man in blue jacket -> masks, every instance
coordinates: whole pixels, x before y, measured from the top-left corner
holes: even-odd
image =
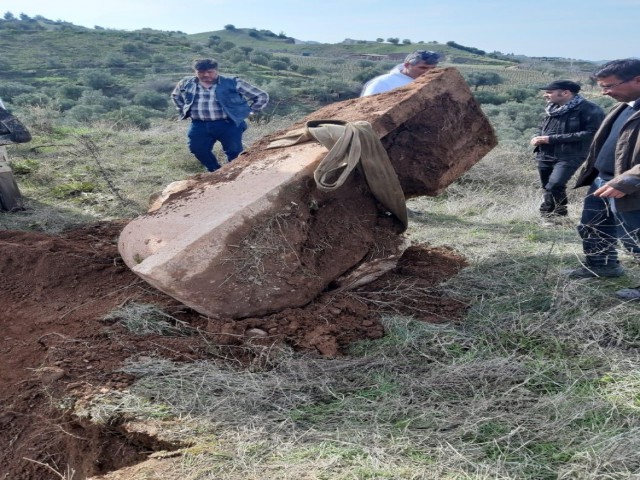
[[[171,97],[182,119],[191,118],[191,125],[188,132],[188,144],[190,152],[211,172],[221,168],[213,152],[213,148],[216,142],[220,142],[229,162],[234,159],[243,151],[242,136],[247,127],[246,118],[250,115],[259,112],[265,108],[269,100],[268,93],[239,78],[218,75],[218,62],[213,59],[201,59],[193,61],[194,76],[184,77],[174,88]]]

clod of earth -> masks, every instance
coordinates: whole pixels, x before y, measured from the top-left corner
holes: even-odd
[[[305,305],[340,282],[341,278],[366,264],[400,256],[406,245],[397,221],[382,208],[372,193],[360,169],[355,169],[342,187],[330,192],[318,190],[312,174],[328,150],[318,143],[309,142],[276,149],[266,149],[271,142],[287,132],[279,132],[260,141],[237,159],[216,172],[191,179],[158,199],[151,212],[132,221],[124,229],[119,240],[119,250],[127,266],[150,284],[204,315],[238,319],[267,314]],[[388,93],[329,105],[292,126],[297,129],[310,121],[328,119],[349,122],[368,121],[389,156],[405,198],[438,194],[479,160],[496,145],[496,135],[461,75],[453,67],[429,72],[407,86]]]

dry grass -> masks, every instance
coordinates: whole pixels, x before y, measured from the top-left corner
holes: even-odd
[[[258,370],[240,370],[222,362],[173,363],[156,359],[126,365],[125,370],[139,379],[128,391],[101,395],[77,413],[100,422],[119,417],[160,420],[156,427],[179,430],[181,442],[192,444],[177,455],[137,469],[125,478],[236,479],[307,479],[330,480],[375,479],[536,479],[627,479],[640,477],[640,328],[637,304],[617,301],[611,292],[640,280],[640,269],[623,257],[630,273],[621,279],[568,281],[559,271],[580,261],[580,243],[575,229],[581,192],[574,193],[568,224],[549,228],[539,224],[537,177],[532,160],[523,146],[503,144],[439,197],[411,200],[410,207],[425,213],[411,222],[408,235],[417,242],[449,246],[466,255],[470,265],[443,286],[448,294],[472,305],[462,324],[429,325],[400,315],[385,317],[386,337],[353,345],[348,357],[329,359],[297,354],[285,348],[269,352],[269,363]],[[90,132],[100,163],[121,196],[143,211],[148,193],[198,168],[186,150],[181,126],[159,125],[149,132]],[[123,208],[107,183],[101,183],[100,195],[52,201],[46,194],[45,178],[83,180],[83,169],[76,142],[69,150],[34,153],[22,146],[13,158],[42,161],[36,172],[18,179],[35,211],[14,217],[2,216],[3,226],[55,230],[66,224],[117,215]],[[94,170],[91,179],[100,184]]]

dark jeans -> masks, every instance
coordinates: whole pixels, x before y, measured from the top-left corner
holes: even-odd
[[[567,200],[566,187],[568,182],[583,162],[583,159],[558,160],[550,160],[538,159],[538,170],[542,188],[544,189],[543,200],[540,206],[540,212],[544,215],[567,215]]]
[[[234,159],[243,151],[242,136],[247,127],[245,121],[238,127],[231,121],[224,120],[206,121],[192,120],[188,133],[188,146],[190,151],[206,168],[210,172],[217,170],[220,166],[213,152],[214,144],[219,140],[225,153],[229,162]]]
[[[597,267],[617,264],[618,258],[616,248],[618,239],[628,251],[640,260],[640,210],[624,212],[617,211],[615,207],[615,199],[605,199],[593,196],[595,190],[606,183],[603,179],[597,178],[591,186],[584,200],[582,216],[580,223],[577,228],[583,243],[583,249],[588,265]]]

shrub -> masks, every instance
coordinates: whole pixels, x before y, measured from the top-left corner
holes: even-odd
[[[105,118],[110,121],[114,122],[113,128],[117,130],[123,130],[131,127],[135,127],[141,130],[145,130],[151,127],[151,123],[150,119],[158,114],[147,108],[140,106],[134,105],[121,108],[119,110],[110,112],[104,116]]]
[[[12,102],[14,97],[21,94],[30,93],[36,91],[36,88],[32,86],[20,83],[8,82],[2,82],[0,85],[0,98],[2,98],[4,102]]]
[[[81,96],[85,88],[81,86],[69,84],[59,87],[58,92],[59,95],[64,98],[77,101]]]
[[[64,198],[75,197],[80,195],[83,193],[87,193],[92,192],[96,189],[96,185],[90,182],[72,181],[72,182],[61,184],[53,188],[52,193],[55,197],[63,199]]]
[[[102,115],[106,113],[106,109],[99,105],[76,105],[67,111],[66,118],[79,123],[91,123],[96,120]]]
[[[273,60],[268,63],[269,67],[275,70],[280,71],[285,70],[288,68],[288,64],[280,60]],[[314,67],[310,67],[308,68],[312,68]]]
[[[145,107],[151,108],[155,110],[163,111],[167,109],[168,103],[168,99],[166,95],[162,95],[154,92],[146,91],[147,92],[142,92],[135,95],[133,100],[134,104]]]
[[[299,68],[299,73],[306,76],[315,75],[319,72],[317,68],[310,66],[306,66]]]
[[[479,103],[483,104],[500,105],[505,103],[510,100],[508,96],[504,94],[500,94],[495,92],[483,91],[477,91],[479,92],[474,92],[474,96]]]

